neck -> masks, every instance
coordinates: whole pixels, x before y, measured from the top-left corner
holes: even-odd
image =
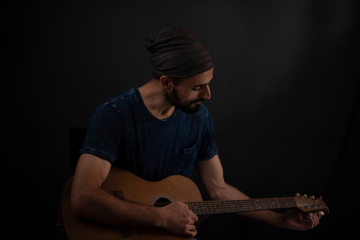
[[[212,201],[192,202],[187,203],[190,209],[198,215],[204,215],[226,213],[233,213],[253,211],[267,210],[278,209],[292,208],[297,207],[296,203],[293,197],[284,197],[282,198],[261,198],[257,199],[237,200]]]
[[[168,102],[166,98],[162,88],[159,80],[153,79],[147,83],[139,88],[139,91],[144,103],[144,104],[150,113],[155,117],[161,120],[164,119],[168,118],[174,113],[175,109],[175,107]]]

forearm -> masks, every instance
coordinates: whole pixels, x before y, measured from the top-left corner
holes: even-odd
[[[138,226],[149,226],[162,228],[172,233],[192,237],[197,233],[194,224],[198,219],[196,215],[191,211],[185,203],[181,202],[175,202],[161,208],[143,205],[125,201],[117,198],[106,192],[101,189],[98,191],[92,191],[87,197],[82,200],[76,199],[76,193],[72,200],[74,213],[79,216],[83,217],[107,224],[117,225]]]
[[[117,225],[127,225],[150,226],[155,226],[159,225],[158,220],[159,211],[154,207],[124,201],[116,197],[101,189],[93,189],[93,190],[80,193],[74,193],[72,196],[72,208],[74,213],[78,216],[86,218],[103,223]]]
[[[218,154],[212,158],[206,161],[199,161],[197,164],[200,175],[205,186],[211,198],[215,200],[236,200],[249,199],[249,197],[237,189],[227,184],[224,179],[223,174],[223,169]],[[255,211],[253,212],[247,212],[239,213],[240,215],[265,222],[274,226],[296,230],[307,230],[312,228],[319,224],[319,220],[322,214],[304,214],[297,211],[290,211],[281,214],[273,211]]]

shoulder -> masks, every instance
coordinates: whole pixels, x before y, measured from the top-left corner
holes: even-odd
[[[120,109],[128,107],[134,104],[136,104],[142,99],[140,99],[138,90],[135,88],[133,88],[129,90],[120,95],[113,98],[103,104],[102,103],[103,107],[106,107],[116,109]]]
[[[138,92],[136,88],[133,88],[122,94],[113,98],[102,104],[97,106],[95,112],[101,114],[120,114],[127,111],[132,108],[135,104],[139,103],[140,100]]]

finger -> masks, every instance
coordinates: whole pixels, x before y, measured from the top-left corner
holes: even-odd
[[[189,237],[194,237],[197,233],[197,231],[194,225],[188,224],[190,225],[186,225],[184,229],[182,234]]]
[[[312,228],[316,227],[319,223],[319,219],[317,215],[318,214],[312,214],[311,212],[310,216],[311,222],[311,226]]]
[[[314,214],[310,213],[312,214],[308,214],[310,215],[311,224],[311,228],[315,227],[316,223],[316,220]]]
[[[196,236],[197,234],[197,230],[195,226],[193,225],[189,225],[188,232],[192,237]]]
[[[199,220],[197,215],[192,211],[189,209],[188,214],[188,216],[191,216],[189,217],[195,221],[193,222],[197,222]]]
[[[315,215],[316,221],[316,226],[320,224],[320,219],[321,215],[320,218],[317,214]]]
[[[304,223],[306,223],[307,227],[310,229],[314,227],[314,220],[312,215],[314,214],[310,213],[306,213],[306,215],[304,217]]]
[[[192,217],[194,220],[194,222],[197,222],[199,220],[198,216],[194,213],[192,211],[193,215]]]

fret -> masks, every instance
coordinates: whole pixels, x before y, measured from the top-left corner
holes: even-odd
[[[198,215],[218,214],[223,213],[248,212],[246,211],[257,211],[273,209],[288,208],[293,208],[297,206],[293,198],[262,198],[264,199],[258,198],[260,199],[235,200],[233,200],[223,201],[225,200],[215,201],[191,202],[187,203],[190,209]]]

